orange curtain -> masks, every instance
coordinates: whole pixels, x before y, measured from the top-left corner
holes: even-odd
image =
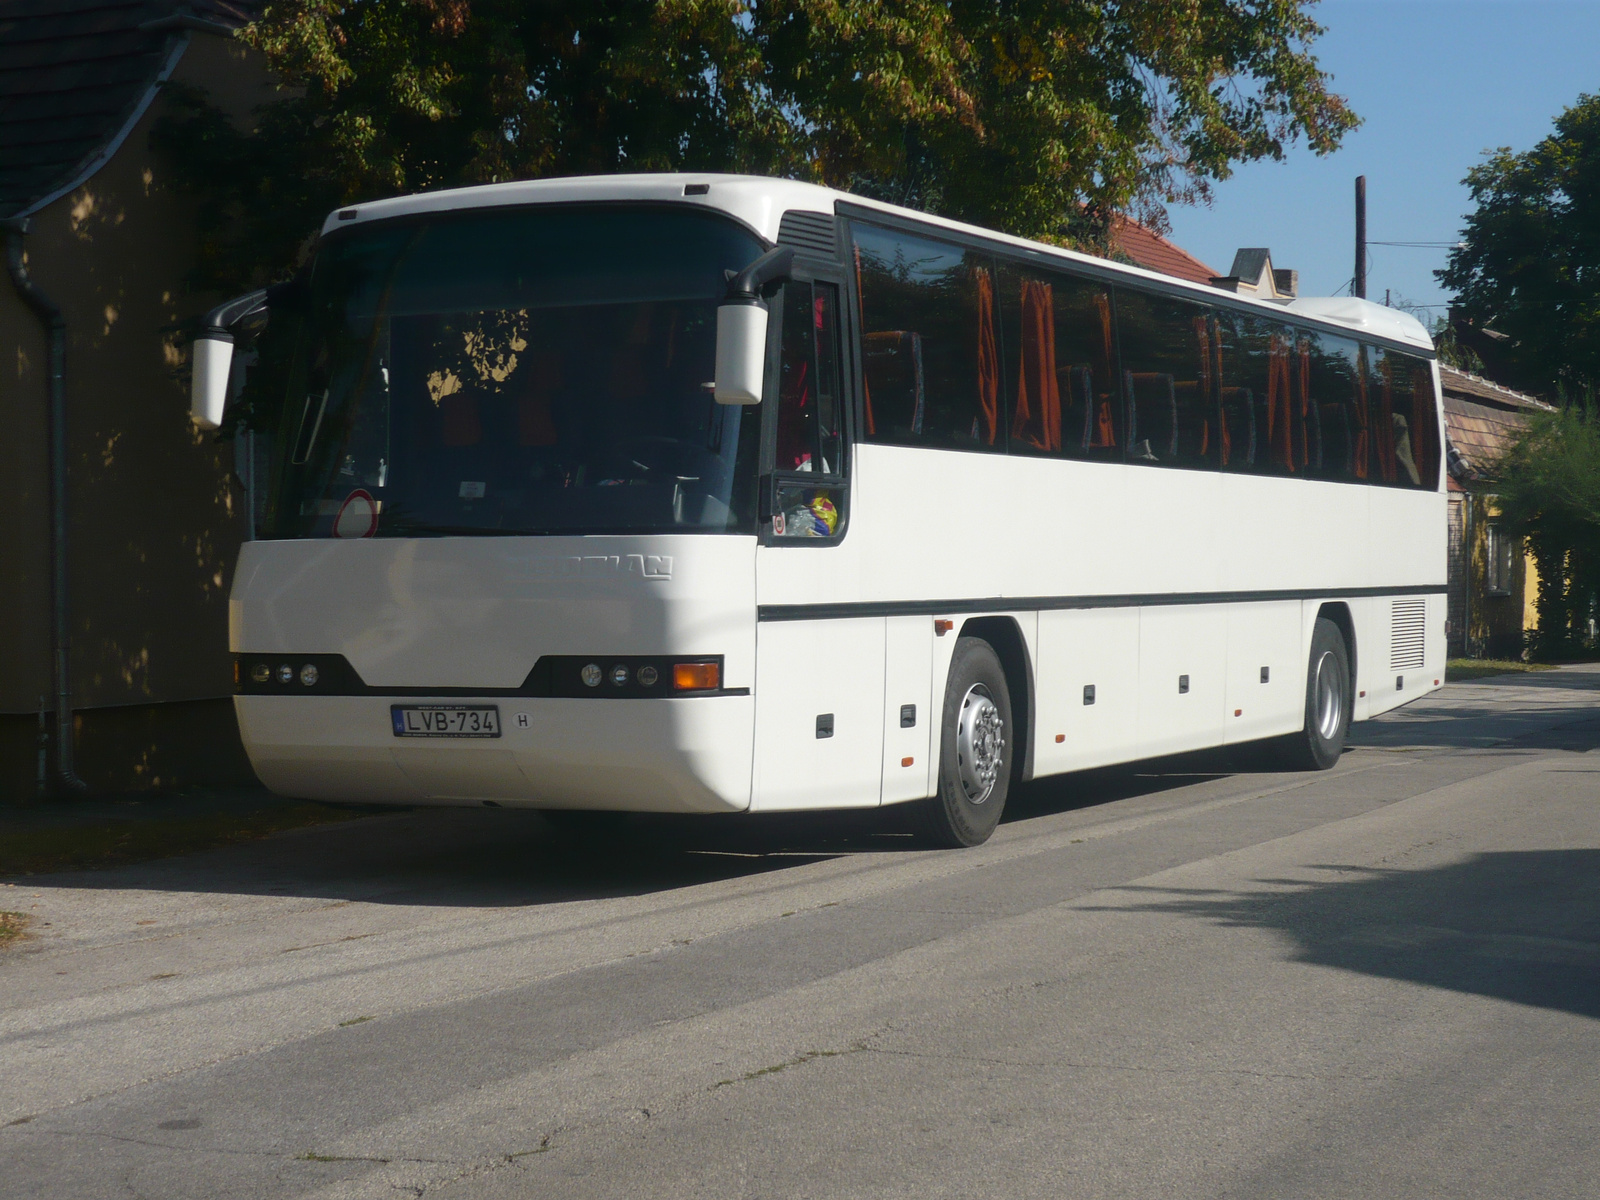
[[[1059,384],[1056,371],[1055,339],[1052,286],[1043,280],[1023,279],[1021,285],[1021,350],[1013,435],[1028,444],[1043,450],[1058,451],[1061,447],[1061,421]]]
[[[1101,333],[1101,360],[1097,367],[1097,373],[1100,379],[1108,382],[1113,379],[1112,364],[1114,360],[1111,307],[1109,295],[1101,291],[1094,296],[1095,305],[1100,319]],[[1114,392],[1100,393],[1091,398],[1097,400],[1094,433],[1090,448],[1113,448],[1117,445],[1115,436],[1116,424],[1112,407]]]
[[[1311,406],[1310,393],[1310,370],[1311,366],[1310,343],[1308,339],[1301,339],[1298,344],[1297,366],[1296,431],[1295,441],[1300,463],[1303,467],[1310,462],[1310,437],[1308,431],[1308,421]]]
[[[1274,333],[1270,338],[1267,401],[1267,443],[1276,462],[1292,472],[1296,469],[1290,414],[1291,407],[1290,392],[1291,376],[1289,364],[1289,346],[1284,338]]]
[[[987,444],[994,444],[998,428],[999,363],[994,320],[994,293],[992,276],[988,270],[980,268],[974,272],[977,286],[978,328],[978,373],[979,401],[983,428],[982,433]]]

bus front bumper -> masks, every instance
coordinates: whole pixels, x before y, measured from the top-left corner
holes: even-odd
[[[374,803],[495,804],[547,808],[690,813],[740,812],[750,806],[754,701],[749,695],[593,700],[554,698],[491,699],[406,697],[404,704],[484,704],[498,707],[501,734],[495,738],[419,738],[394,735],[390,697],[238,696],[234,700],[244,744],[258,777],[275,792],[304,799]]]

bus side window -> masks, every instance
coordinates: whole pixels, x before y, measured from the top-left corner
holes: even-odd
[[[842,471],[840,414],[841,410],[838,323],[838,289],[834,284],[792,281],[784,287],[777,439],[775,466],[779,472],[813,472],[835,475]]]
[[[1119,288],[1116,295],[1117,324],[1126,415],[1126,441],[1128,461],[1192,468],[1214,466],[1219,460],[1217,385],[1215,377],[1215,329],[1208,308]]]
[[[1006,360],[1003,377],[1012,383],[1008,442],[1011,453],[1058,455],[1073,458],[1120,458],[1121,403],[1116,374],[1110,296],[1103,286],[1066,275],[1035,273],[1002,263],[999,271]]]
[[[1436,402],[1429,363],[1425,359],[1398,351],[1370,346],[1366,348],[1369,364],[1369,394],[1376,398],[1373,415],[1376,470],[1375,481],[1404,487],[1433,489],[1437,488],[1439,460]]]
[[[1366,444],[1364,415],[1359,406],[1359,346],[1352,340],[1328,334],[1301,333],[1302,343],[1309,361],[1309,392],[1310,410],[1317,419],[1320,438],[1320,466],[1309,472],[1313,478],[1358,482],[1364,477]]]
[[[1293,422],[1292,335],[1285,327],[1247,314],[1231,313],[1220,315],[1215,325],[1219,341],[1218,368],[1225,435],[1222,466],[1232,472],[1285,475],[1297,473],[1303,462],[1297,458]],[[1303,432],[1298,440],[1303,448]]]
[[[852,225],[860,297],[863,340],[865,438],[878,443],[1003,452],[1005,441],[1001,406],[995,268],[988,256],[960,246],[858,223]]]

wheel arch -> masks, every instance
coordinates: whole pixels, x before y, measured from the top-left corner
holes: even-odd
[[[1032,730],[1032,719],[1035,708],[1035,691],[1033,667],[1020,626],[1014,618],[1007,615],[967,619],[961,627],[960,636],[980,638],[991,646],[1000,660],[1010,697],[1014,725],[1021,743],[1022,753],[1013,757],[1012,783],[1032,779],[1034,771],[1034,740]]]
[[[1338,628],[1344,641],[1350,668],[1350,697],[1348,703],[1352,710],[1357,689],[1357,646],[1353,618],[1348,605],[1342,602],[1328,602],[1321,605],[1317,614],[1318,618],[1327,619]]]

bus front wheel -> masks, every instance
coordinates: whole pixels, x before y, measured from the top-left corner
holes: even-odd
[[[1001,662],[989,643],[977,637],[959,638],[951,660],[942,715],[938,791],[922,803],[921,833],[929,844],[950,848],[977,846],[987,840],[998,825],[1006,799],[1016,742],[1008,690]]]
[[[1308,669],[1304,728],[1285,740],[1284,749],[1288,764],[1293,770],[1325,770],[1334,766],[1341,756],[1351,713],[1351,676],[1348,651],[1338,626],[1328,619],[1319,617],[1314,625]]]

